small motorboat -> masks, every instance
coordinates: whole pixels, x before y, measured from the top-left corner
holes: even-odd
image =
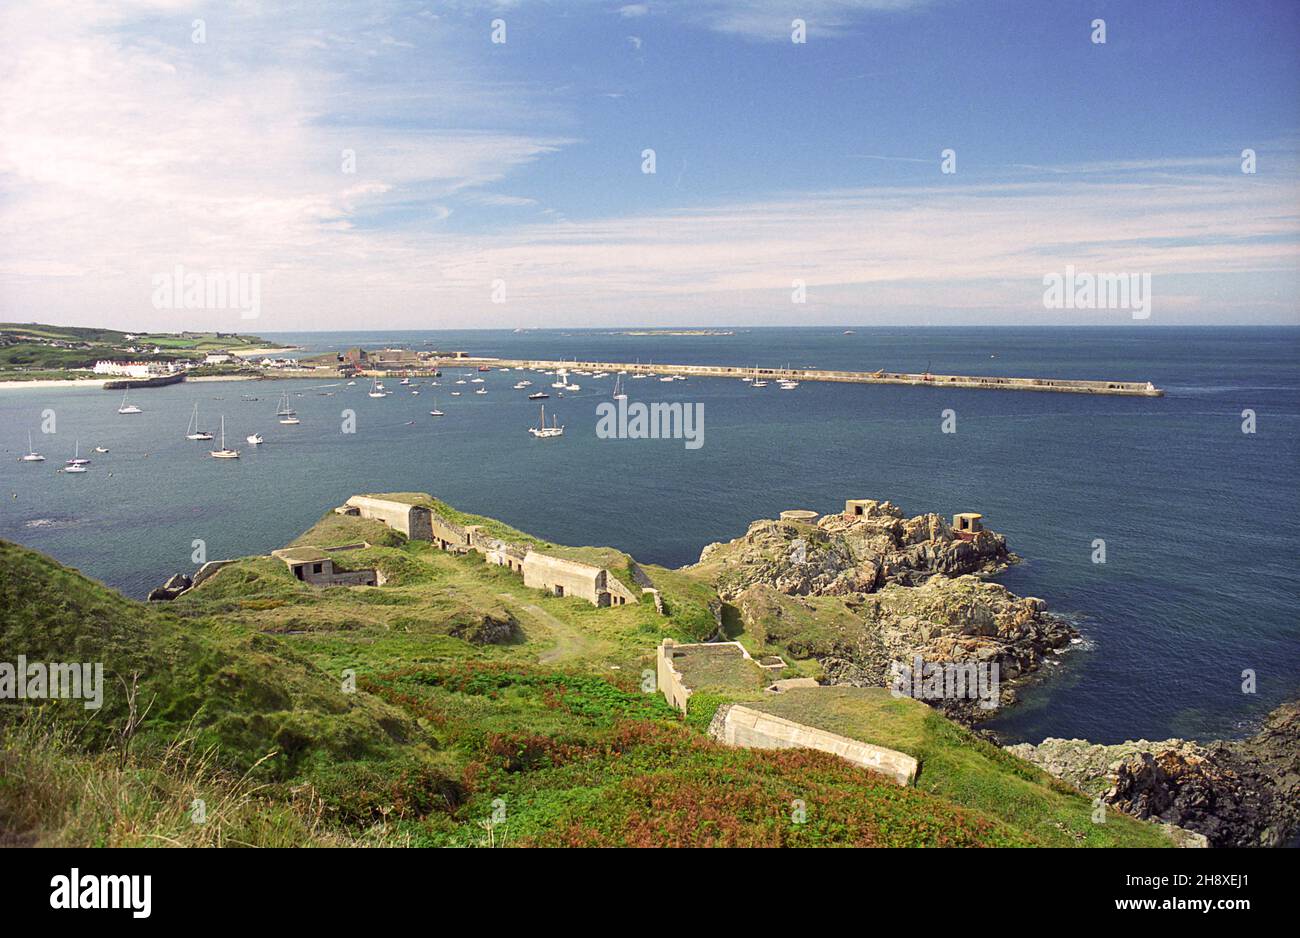
[[[246,442],[253,446],[261,445],[264,441],[260,433],[255,433],[246,437]]]

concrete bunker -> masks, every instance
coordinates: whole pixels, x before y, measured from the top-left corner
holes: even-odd
[[[337,569],[333,560],[326,551],[315,547],[297,547],[273,551],[271,556],[284,562],[294,577],[300,581],[313,585],[324,586],[380,586],[381,575],[374,569],[348,570]]]

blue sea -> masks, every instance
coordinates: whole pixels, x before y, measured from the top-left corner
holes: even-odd
[[[120,394],[92,389],[0,390],[0,536],[38,549],[139,599],[174,572],[191,570],[195,539],[213,559],[265,552],[283,545],[352,493],[416,489],[561,543],[614,545],[645,561],[673,566],[694,562],[704,544],[743,535],[750,521],[793,508],[838,511],[846,498],[889,498],[909,513],[979,511],[1025,560],[999,581],[1074,621],[1087,639],[991,725],[1008,741],[1241,736],[1271,708],[1300,692],[1300,485],[1300,328],[1130,328],[834,329],[739,329],[732,335],[631,335],[612,330],[323,333],[263,336],[313,352],[351,346],[462,350],[481,355],[1057,377],[1152,380],[1167,396],[1148,398],[805,383],[793,392],[719,379],[627,381],[631,400],[704,404],[704,446],[689,450],[681,440],[598,439],[596,406],[610,397],[613,379],[572,378],[583,387],[546,403],[567,430],[559,440],[533,439],[539,406],[510,387],[522,374],[491,372],[481,396],[446,371],[440,387],[370,399],[364,380],[351,387],[335,379],[184,384],[132,393],[143,414],[119,417]],[[207,459],[208,444],[183,439],[195,401],[205,427],[215,430],[222,415],[239,461]],[[303,423],[295,428],[277,424],[276,399],[287,389]],[[93,464],[82,476],[56,472],[78,442]],[[47,463],[20,464],[30,429]],[[39,433],[46,409],[54,412],[57,434]],[[941,433],[942,413],[955,412],[957,433]],[[1256,433],[1242,433],[1244,410],[1255,412]],[[255,430],[267,439],[255,450],[242,441]],[[1255,693],[1242,692],[1245,671],[1255,674]],[[348,410],[355,412],[355,433],[341,432]],[[1105,564],[1093,562],[1098,538],[1105,542]]]

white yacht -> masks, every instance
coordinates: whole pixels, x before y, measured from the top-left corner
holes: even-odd
[[[187,428],[186,439],[191,440],[213,440],[213,435],[209,432],[199,429],[198,410],[198,405],[195,401],[194,409]]]
[[[484,388],[480,388],[475,391],[475,394],[480,395],[485,395],[489,392]]]
[[[138,414],[143,412],[137,405],[127,403],[127,392],[124,392],[122,403],[118,409],[118,414]]]
[[[612,397],[616,400],[626,400],[628,396],[622,385],[621,377],[616,377],[616,380]]]
[[[238,451],[233,449],[228,449],[225,442],[224,423],[224,414],[221,419],[220,442],[220,448],[210,452],[210,456],[214,458],[225,459],[237,459],[240,455]]]
[[[105,454],[109,452],[109,451],[106,447],[98,446],[93,451],[99,454]]]
[[[369,397],[374,398],[382,398],[386,396],[385,392],[382,386],[377,379],[372,379],[372,387],[368,394]]]
[[[296,416],[296,411],[290,406],[288,393],[286,390],[282,395],[276,414],[278,417],[292,417]]]
[[[437,408],[435,398],[434,405],[434,409],[429,412],[431,416],[436,417],[440,417],[445,416],[444,412]]]
[[[35,451],[32,445],[32,438],[29,430],[28,437],[28,453],[20,458],[20,461],[27,462],[40,462],[45,461],[45,457]]]
[[[545,424],[545,414],[544,405],[542,405],[539,423],[538,427],[530,427],[528,432],[537,438],[550,438],[562,436],[565,428],[558,424],[558,419],[554,417],[552,426],[548,427]]]
[[[255,433],[246,437],[246,442],[254,446],[261,445],[264,441],[260,433]]]
[[[79,440],[75,442],[74,453],[74,458],[67,460],[65,465],[69,467],[76,466],[83,467],[91,462],[89,459],[81,458],[79,456]]]

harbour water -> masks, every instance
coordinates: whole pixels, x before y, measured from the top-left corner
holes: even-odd
[[[453,350],[504,357],[721,364],[1152,381],[1167,392],[1163,399],[806,383],[791,391],[720,379],[626,381],[631,400],[703,404],[704,445],[688,449],[681,440],[603,439],[596,435],[597,405],[610,399],[614,378],[572,377],[583,389],[545,402],[567,431],[558,439],[534,439],[539,406],[511,385],[524,376],[540,387],[554,379],[516,372],[484,374],[485,384],[455,385],[457,369],[417,395],[389,380],[393,396],[372,400],[366,380],[351,386],[335,378],[182,384],[132,393],[143,414],[118,415],[120,396],[93,388],[0,390],[0,536],[31,546],[139,598],[174,572],[191,570],[196,540],[210,559],[259,553],[282,546],[351,493],[420,490],[558,542],[613,545],[645,561],[674,566],[694,561],[705,544],[741,535],[750,521],[790,508],[838,511],[846,498],[888,498],[909,513],[979,511],[1025,560],[999,580],[1074,620],[1088,640],[991,725],[1010,741],[1079,736],[1099,741],[1241,735],[1270,708],[1300,692],[1300,529],[1300,328],[917,329],[860,327],[847,336],[839,329],[739,329],[729,335],[632,335],[611,330],[266,334],[262,337],[316,351],[353,346]],[[183,438],[195,402],[204,426],[215,431],[222,415],[240,460],[210,460],[211,444]],[[290,428],[276,422],[276,401],[286,389],[303,422]],[[77,475],[57,472],[78,441],[91,471]],[[30,429],[46,463],[20,463]],[[1241,692],[1246,669],[1256,674],[1257,693]],[[1244,410],[1255,412],[1256,433],[1242,433]],[[1094,563],[1097,539],[1105,541],[1106,563]],[[951,411],[956,433],[943,433],[944,412]],[[243,443],[255,431],[266,437],[260,448]],[[57,433],[40,433],[51,410]]]

